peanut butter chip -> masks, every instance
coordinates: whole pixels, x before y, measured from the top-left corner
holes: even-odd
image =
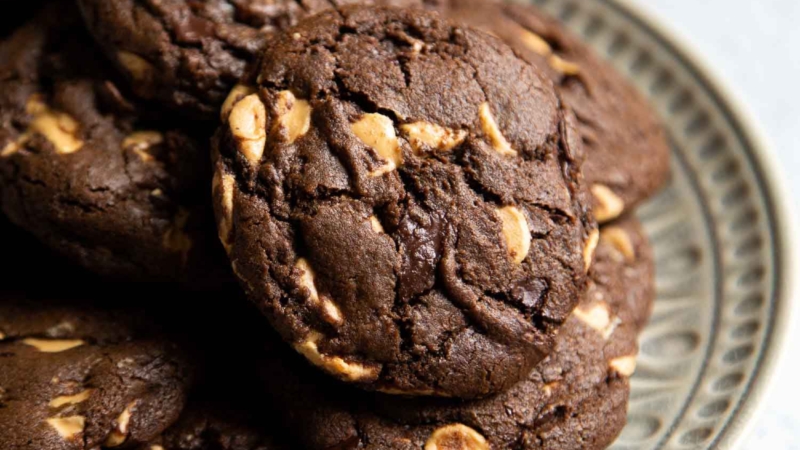
[[[623,200],[616,195],[611,189],[604,185],[600,184],[595,184],[590,188],[595,201],[594,210],[596,220],[601,223],[608,222],[619,217],[624,210],[625,206]]]
[[[266,129],[266,110],[265,106],[257,94],[251,94],[238,101],[233,107],[229,116],[228,123],[232,134],[236,140],[238,149],[252,165],[258,164],[263,154],[267,136]]]
[[[636,258],[634,246],[628,233],[624,229],[617,227],[605,227],[601,233],[601,238],[604,243],[609,243],[614,249],[616,253],[616,259],[619,261],[625,260],[632,263]]]
[[[126,407],[116,420],[116,427],[108,436],[104,444],[107,447],[116,447],[122,445],[127,439],[130,420],[132,416],[132,412],[138,402],[139,401],[133,401],[126,406]]]
[[[600,235],[599,231],[597,229],[593,229],[590,233],[587,239],[584,249],[583,253],[583,257],[585,265],[585,271],[588,271],[591,266],[597,246],[599,241]]]
[[[489,450],[490,446],[483,436],[473,429],[461,424],[452,424],[438,429],[430,436],[425,445],[424,450]]]
[[[0,341],[4,340],[6,338],[6,334],[4,334],[4,333],[0,331]]]
[[[462,143],[467,136],[467,132],[463,130],[456,130],[425,122],[413,122],[415,123],[401,125],[400,129],[404,136],[409,142],[412,148],[416,154],[421,154],[427,151],[433,151],[446,152],[451,150]]]
[[[502,229],[503,235],[507,244],[509,255],[515,263],[519,264],[526,258],[531,246],[531,233],[526,218],[516,207],[510,206],[502,208],[496,210],[502,221]]]
[[[33,119],[27,132],[23,134],[22,143],[18,140],[15,144],[7,144],[3,151],[4,153],[14,154],[29,138],[29,134],[33,132],[43,135],[53,146],[58,154],[68,154],[73,153],[81,149],[84,143],[77,135],[80,126],[73,117],[63,112],[53,110],[44,103],[40,94],[33,94],[26,103],[26,112],[32,115]]]
[[[154,68],[152,64],[140,56],[130,52],[124,51],[120,51],[117,55],[119,63],[124,67],[134,80],[141,82],[148,81],[152,79],[154,72]]]
[[[0,157],[8,157],[16,153],[23,148],[25,144],[29,141],[31,136],[29,132],[26,132],[22,134],[15,140],[7,143],[0,152]]]
[[[219,218],[218,229],[219,237],[227,252],[230,253],[232,242],[233,220],[233,205],[234,187],[235,179],[233,175],[217,171],[213,180],[213,189],[215,193],[221,197],[221,217]]]
[[[93,390],[89,389],[74,395],[60,396],[52,399],[49,403],[49,408],[59,408],[65,405],[72,405],[81,403],[89,398]]]
[[[359,139],[366,145],[372,148],[385,163],[382,167],[370,173],[371,176],[377,177],[393,171],[402,164],[402,155],[400,146],[397,138],[392,120],[388,117],[380,114],[372,113],[368,114],[364,114],[361,119],[351,125],[351,130],[355,136]]]
[[[524,45],[534,52],[546,58],[551,68],[562,74],[569,76],[574,76],[580,74],[580,66],[574,63],[568,61],[553,53],[553,50],[550,44],[540,36],[528,30],[524,29],[520,31],[520,39]]]
[[[580,66],[572,62],[565,60],[557,55],[554,54],[550,56],[548,61],[550,66],[557,71],[565,75],[570,76],[575,76],[580,74]]]
[[[152,445],[150,448],[150,450],[164,450],[164,447],[163,447],[159,445]]]
[[[41,114],[47,112],[49,108],[44,102],[44,98],[42,94],[36,93],[29,97],[26,103],[26,112],[31,115],[36,115]]]
[[[295,349],[309,360],[313,364],[323,369],[332,374],[340,377],[348,381],[366,381],[375,380],[379,374],[380,370],[378,367],[369,367],[361,364],[345,362],[342,358],[323,355],[319,352],[318,343],[322,338],[321,334],[312,332],[306,342],[295,345]]]
[[[55,418],[50,418],[45,421],[63,438],[70,440],[75,438],[84,431],[85,423],[85,418],[82,416],[69,416],[71,417]]]
[[[574,311],[574,315],[580,320],[590,327],[594,329],[598,332],[607,340],[614,332],[621,322],[618,317],[612,317],[607,305],[604,303],[597,303],[588,308],[579,307]]]
[[[85,344],[85,342],[81,340],[64,340],[46,339],[29,338],[22,340],[22,343],[31,346],[44,353],[56,353],[66,351],[80,346]]]
[[[123,149],[134,151],[144,162],[150,162],[154,160],[154,158],[148,151],[151,147],[163,143],[164,139],[163,134],[157,131],[139,131],[130,134],[123,140],[122,145]]]
[[[544,56],[548,56],[552,54],[552,46],[540,36],[526,29],[522,29],[520,32],[520,38],[524,45],[537,54]]]
[[[483,132],[489,140],[493,148],[500,154],[510,156],[516,156],[517,152],[513,149],[500,130],[498,125],[491,111],[491,109],[488,103],[484,103],[480,106],[479,115]]]
[[[297,99],[291,91],[281,91],[278,95],[276,110],[277,110],[277,120],[273,131],[285,141],[290,144],[305,135],[310,130],[310,121],[312,108],[306,100]]]
[[[384,228],[379,220],[376,216],[370,216],[369,220],[370,222],[371,227],[375,232],[380,234],[385,232]]]
[[[343,319],[341,311],[330,299],[320,296],[315,285],[315,273],[306,259],[300,257],[296,264],[296,268],[302,272],[300,280],[301,285],[309,291],[309,299],[313,307],[321,312],[323,319],[327,322],[335,325],[343,323]]]
[[[184,265],[188,257],[188,254],[192,247],[192,243],[191,239],[185,231],[190,215],[189,211],[183,208],[179,208],[173,220],[172,226],[167,230],[163,237],[163,246],[172,252],[181,253]]]
[[[257,92],[255,87],[241,84],[237,84],[231,91],[222,105],[220,117],[223,122],[227,120],[235,104],[245,97],[246,97]]]
[[[636,366],[636,355],[627,356],[616,358],[610,361],[609,366],[611,370],[623,376],[628,377],[632,376],[635,372]]]

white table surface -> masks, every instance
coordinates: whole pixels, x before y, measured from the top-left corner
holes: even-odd
[[[783,177],[794,197],[792,203],[796,211],[800,211],[800,100],[800,0],[638,0],[639,6],[658,18],[692,45],[747,107],[770,139],[773,153],[782,168]],[[800,380],[800,357],[792,361],[782,361],[770,391],[749,435],[744,441],[741,450],[800,450],[800,392],[797,387]],[[795,314],[788,346],[792,348],[800,348],[800,314]]]

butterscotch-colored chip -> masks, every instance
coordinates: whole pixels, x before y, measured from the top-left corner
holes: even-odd
[[[510,156],[516,156],[517,152],[513,149],[502,133],[491,111],[491,109],[488,103],[484,103],[480,106],[479,115],[483,132],[489,140],[493,148],[500,154]]]
[[[84,431],[85,425],[85,418],[82,416],[69,416],[71,417],[51,418],[46,420],[47,424],[55,430],[58,434],[58,435],[64,439],[71,440],[76,438]]]
[[[30,140],[30,133],[26,132],[21,134],[17,139],[7,143],[0,152],[0,157],[8,157],[16,153],[24,147],[26,143]]]
[[[115,421],[115,427],[108,436],[104,444],[107,447],[116,447],[122,445],[127,439],[129,430],[128,430],[133,410],[139,401],[134,401],[129,403]]]
[[[623,260],[630,262],[633,262],[636,258],[635,249],[629,234],[624,229],[617,227],[607,227],[602,230],[601,235],[602,241],[610,244],[616,252],[617,259],[621,262]]]
[[[92,389],[88,389],[73,395],[60,396],[53,398],[49,403],[50,408],[60,408],[61,406],[78,404],[88,399],[93,391]]]
[[[565,75],[570,76],[575,76],[580,74],[580,66],[572,62],[565,60],[557,55],[553,54],[548,60],[550,66],[557,71]]]
[[[484,437],[479,433],[473,429],[462,424],[452,424],[440,428],[434,431],[425,444],[424,450],[489,450],[490,446]]]
[[[57,353],[69,350],[86,344],[83,340],[65,340],[49,339],[27,338],[21,341],[23,344],[31,346],[44,353]]]
[[[224,173],[221,171],[216,171],[212,183],[214,192],[221,197],[221,217],[219,217],[218,230],[220,240],[228,253],[230,254],[233,225],[233,202],[235,178],[230,174]]]
[[[228,118],[235,104],[245,97],[246,97],[257,92],[255,88],[251,86],[242,84],[239,84],[234,87],[226,98],[221,108],[220,117],[222,121],[226,121]]]
[[[36,115],[33,120],[30,127],[34,131],[44,136],[54,147],[57,153],[62,154],[68,154],[73,153],[83,148],[84,142],[76,136],[80,128],[78,122],[72,117],[66,113],[49,110],[47,110]]]
[[[466,139],[467,132],[463,130],[456,130],[425,122],[413,122],[415,123],[401,125],[400,129],[404,136],[408,141],[415,153],[420,154],[429,151],[447,152],[459,145]]]
[[[552,54],[552,48],[549,43],[537,34],[525,29],[520,29],[520,39],[527,48],[540,55],[544,56],[548,56]]]
[[[322,338],[321,334],[314,332],[309,335],[308,340],[300,344],[295,344],[295,349],[309,360],[313,364],[336,376],[348,381],[370,381],[376,379],[380,371],[379,367],[372,367],[357,363],[348,362],[339,357],[324,355],[319,352],[318,343]]]
[[[496,210],[502,221],[502,229],[503,235],[507,244],[509,255],[515,263],[520,264],[527,256],[530,249],[532,236],[526,219],[523,213],[518,209],[512,206],[501,208]]]
[[[308,101],[296,98],[292,92],[288,91],[281,91],[278,95],[276,110],[277,119],[275,123],[273,132],[284,141],[290,144],[306,134],[310,130],[311,115],[312,109]]]
[[[306,259],[300,258],[297,262],[295,267],[302,272],[300,280],[301,285],[309,291],[309,299],[312,305],[320,311],[324,320],[329,323],[334,324],[341,324],[343,320],[342,314],[338,307],[328,298],[319,295],[315,282],[315,273]]]
[[[151,80],[155,72],[155,69],[152,64],[140,56],[127,51],[121,51],[117,53],[117,58],[119,62],[131,76],[135,80],[141,82]]]
[[[372,172],[370,176],[377,177],[393,171],[402,164],[402,152],[395,131],[394,124],[390,118],[381,114],[374,113],[365,114],[356,122],[351,125],[351,130],[355,136],[359,139],[366,145],[372,148],[385,163],[382,167]]]
[[[149,131],[139,131],[132,133],[125,138],[122,143],[123,149],[134,151],[143,161],[149,162],[154,160],[154,157],[147,151],[152,147],[163,143],[164,137],[161,132],[148,130]]]
[[[379,219],[375,216],[370,216],[369,220],[372,228],[376,233],[385,233],[385,231]]]
[[[34,116],[40,114],[47,112],[49,109],[47,105],[44,100],[44,96],[40,93],[33,94],[27,99],[25,107],[26,113]]]
[[[594,228],[590,233],[587,239],[584,249],[583,253],[583,257],[585,265],[585,271],[588,271],[591,266],[594,256],[597,247],[599,242],[600,234],[598,230]]]
[[[600,302],[588,307],[579,307],[574,311],[574,315],[588,326],[592,328],[602,335],[604,339],[608,339],[614,332],[621,322],[618,317],[612,317],[607,304]]]
[[[251,94],[242,99],[234,105],[229,116],[228,123],[232,134],[236,140],[238,149],[252,165],[258,164],[264,152],[267,137],[266,128],[266,108],[257,94]]]
[[[611,370],[618,374],[623,376],[628,377],[632,376],[635,372],[637,363],[636,362],[636,355],[620,357],[614,359],[609,362],[609,366]]]
[[[619,217],[624,210],[625,206],[623,200],[616,195],[611,189],[604,185],[600,184],[595,184],[590,188],[595,201],[594,212],[597,222],[604,223],[610,221]]]

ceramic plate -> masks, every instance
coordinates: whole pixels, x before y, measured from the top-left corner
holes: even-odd
[[[639,365],[632,382],[629,422],[613,449],[704,449],[731,448],[744,432],[765,389],[785,335],[789,309],[790,239],[783,200],[761,140],[725,91],[691,54],[658,24],[622,0],[533,0],[538,6],[559,17],[632,80],[650,98],[668,128],[673,144],[673,179],[667,189],[638,212],[653,242],[657,259],[658,298],[651,323],[642,337]]]

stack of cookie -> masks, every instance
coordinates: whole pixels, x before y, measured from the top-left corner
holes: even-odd
[[[0,44],[0,205],[8,222],[0,224],[7,269],[0,308],[0,449],[266,450],[288,448],[329,449],[600,449],[609,446],[625,424],[630,377],[636,367],[637,337],[648,319],[654,296],[653,254],[633,211],[668,178],[669,148],[658,120],[638,92],[558,23],[532,7],[486,0],[269,0],[50,0],[18,12]]]

